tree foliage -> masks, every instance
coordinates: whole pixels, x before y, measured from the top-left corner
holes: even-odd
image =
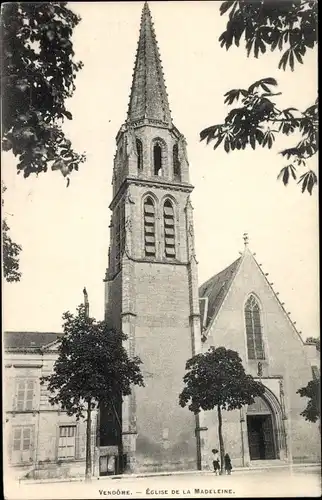
[[[21,276],[21,272],[19,270],[19,255],[22,249],[22,247],[13,241],[10,236],[10,229],[8,225],[5,216],[2,219],[2,249],[3,271],[4,279],[8,282],[15,282],[20,281]],[[6,191],[6,187],[2,184],[2,195]],[[4,201],[2,197],[2,208],[4,205]]]
[[[261,396],[264,392],[264,386],[250,375],[245,373],[242,361],[237,352],[223,347],[210,347],[208,351],[204,353],[197,354],[187,361],[186,366],[187,373],[185,374],[183,379],[185,386],[179,397],[179,402],[182,407],[188,406],[189,410],[196,414],[203,410],[212,410],[217,406],[219,426],[219,435],[221,458],[221,467],[223,466],[224,448],[221,427],[221,410],[227,410],[229,411],[242,408],[242,406],[254,403],[254,397]]]
[[[141,360],[137,357],[130,359],[122,343],[127,337],[123,334],[109,329],[106,322],[96,320],[88,316],[87,311],[84,305],[80,305],[75,316],[69,312],[63,314],[63,328],[64,334],[60,341],[58,349],[59,354],[54,366],[53,373],[41,378],[41,385],[46,383],[49,394],[49,400],[52,405],[59,405],[70,416],[75,415],[77,420],[86,417],[87,422],[86,435],[86,478],[90,479],[91,473],[91,414],[92,410],[104,404],[113,408],[118,419],[116,407],[123,397],[131,394],[132,385],[144,386],[143,379],[140,369]]]
[[[218,405],[223,409],[228,411],[238,409],[245,405],[254,403],[254,397],[262,395],[264,390],[262,384],[254,380],[252,376],[245,373],[242,361],[237,352],[223,347],[210,347],[207,352],[198,354],[189,359],[186,364],[186,370],[188,370],[183,379],[185,386],[179,398],[181,406],[185,406],[190,402],[188,408],[196,414],[203,410],[211,410]]]
[[[318,337],[309,337],[306,339],[306,343],[311,344],[315,344],[316,346],[317,351],[321,352],[320,351],[320,338]]]
[[[17,171],[27,177],[32,173],[46,172],[49,166],[54,170],[60,170],[65,177],[73,169],[77,170],[80,163],[85,160],[85,156],[74,151],[70,141],[65,136],[61,125],[65,118],[71,121],[72,115],[66,108],[66,100],[72,96],[75,89],[75,76],[82,67],[82,62],[74,62],[74,53],[72,39],[73,30],[81,19],[66,7],[67,2],[9,2],[2,5],[1,27],[2,35],[1,45],[2,65],[1,82],[3,107],[2,112],[2,146],[5,151],[11,151],[17,158]]]
[[[85,416],[86,402],[91,399],[93,409],[100,403],[109,403],[119,396],[123,397],[131,394],[131,385],[143,385],[143,379],[140,369],[141,361],[137,357],[130,359],[122,343],[127,337],[123,334],[109,329],[106,323],[87,316],[84,305],[79,305],[76,316],[69,312],[63,314],[63,330],[64,334],[61,338],[58,349],[59,356],[54,365],[54,370],[52,374],[42,378],[42,383],[48,383],[47,390],[51,393],[50,404],[59,404],[70,415],[75,415],[78,419]]]
[[[208,143],[214,140],[214,150],[222,143],[226,152],[243,149],[261,147],[272,148],[276,135],[300,134],[301,140],[291,148],[284,149],[280,153],[288,162],[278,176],[286,186],[290,179],[298,180],[302,191],[312,194],[313,187],[317,184],[317,174],[307,166],[308,160],[316,155],[318,150],[318,99],[305,110],[301,111],[293,107],[281,109],[277,106],[275,97],[282,93],[272,91],[278,82],[272,77],[265,77],[255,82],[246,89],[232,89],[225,94],[225,103],[229,105],[240,103],[240,107],[234,107],[227,115],[223,123],[211,126],[201,131],[200,138]],[[317,1],[300,0],[284,2],[271,0],[241,0],[222,2],[220,9],[221,16],[229,12],[226,29],[219,38],[220,45],[228,50],[234,43],[238,48],[242,39],[248,56],[253,55],[257,58],[268,50],[283,52],[277,68],[285,70],[289,67],[293,72],[296,64],[302,64],[305,54],[317,44]]]
[[[314,423],[321,418],[321,409],[320,386],[320,378],[315,378],[309,382],[306,387],[301,388],[296,392],[302,397],[307,397],[309,400],[305,409],[300,414],[307,420]]]

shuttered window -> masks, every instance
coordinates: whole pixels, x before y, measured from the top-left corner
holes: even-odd
[[[71,426],[60,426],[59,429],[58,457],[59,458],[75,458],[76,446],[76,426],[75,425]]]
[[[33,406],[35,386],[35,380],[21,379],[16,380],[16,411],[23,411],[32,410]]]
[[[262,334],[262,330],[260,312],[260,308],[258,302],[252,294],[246,302],[245,311],[245,319],[246,329],[247,343],[248,359],[258,359],[260,360],[265,359],[263,344]]]
[[[166,258],[175,258],[176,254],[175,245],[175,231],[174,212],[172,204],[168,199],[164,204],[164,250]]]
[[[155,257],[156,253],[155,230],[155,207],[153,201],[150,197],[147,197],[144,202],[144,242],[145,256],[150,257]]]
[[[30,449],[31,445],[32,428],[30,427],[16,427],[15,429],[14,427],[13,440],[13,451],[27,451]]]

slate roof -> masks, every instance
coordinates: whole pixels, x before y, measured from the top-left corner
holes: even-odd
[[[203,330],[205,327],[207,322],[205,316],[207,312],[207,302],[205,302],[209,299],[203,297],[199,297],[199,307],[200,313],[201,329]]]
[[[6,350],[10,350],[15,349],[15,350],[26,349],[38,349],[47,345],[53,342],[63,335],[62,333],[50,332],[30,332],[24,331],[20,332],[16,331],[8,331],[4,333],[4,346]]]
[[[142,10],[139,40],[137,50],[132,83],[130,99],[127,118],[129,122],[134,122],[145,118],[160,121],[170,126],[172,122],[171,116],[160,56],[153,24],[149,7],[146,1]]]
[[[208,297],[208,304],[207,319],[204,326],[208,326],[212,318],[216,317],[220,307],[228,291],[234,276],[238,268],[241,261],[241,256],[229,266],[223,270],[206,281],[199,289],[199,297],[202,298]]]

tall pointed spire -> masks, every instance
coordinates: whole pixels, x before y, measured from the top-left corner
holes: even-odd
[[[159,124],[171,125],[172,121],[161,62],[152,20],[150,10],[147,2],[145,2],[142,12],[141,19],[140,33],[137,51],[130,98],[127,121],[130,122],[147,119]]]

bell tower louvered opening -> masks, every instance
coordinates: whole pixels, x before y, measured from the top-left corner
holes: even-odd
[[[156,253],[155,228],[155,208],[153,200],[149,197],[144,200],[144,240],[145,256],[150,257],[155,257]]]
[[[165,256],[168,258],[176,258],[175,241],[175,228],[174,211],[172,203],[168,199],[164,204],[164,246]]]

